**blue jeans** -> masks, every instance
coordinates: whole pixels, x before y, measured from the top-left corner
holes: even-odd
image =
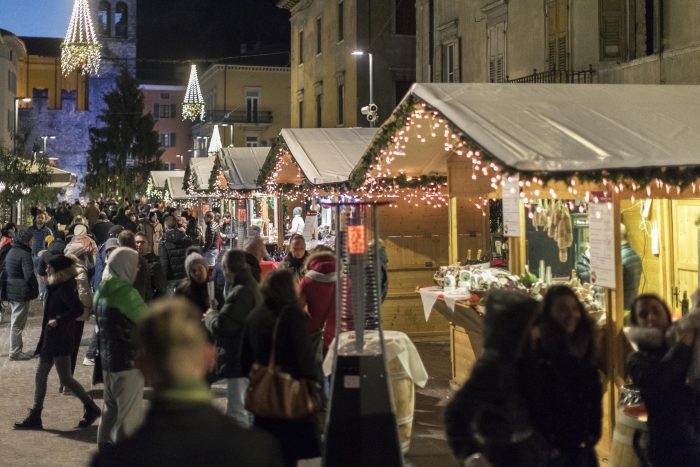
[[[245,396],[249,383],[248,378],[241,377],[239,378],[230,378],[226,379],[227,385],[227,405],[226,414],[231,417],[241,426],[248,429],[252,424],[252,414],[245,409]]]

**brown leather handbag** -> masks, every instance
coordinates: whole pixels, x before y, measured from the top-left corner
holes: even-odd
[[[246,394],[245,405],[246,409],[257,416],[269,418],[288,420],[301,420],[317,412],[321,406],[320,388],[318,384],[313,381],[303,378],[295,378],[290,374],[281,370],[276,364],[276,343],[281,314],[276,321],[273,332],[269,363],[265,365],[255,362],[252,367],[249,377],[250,383]]]

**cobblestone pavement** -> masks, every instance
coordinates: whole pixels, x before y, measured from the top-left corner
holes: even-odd
[[[98,422],[88,429],[75,429],[76,424],[82,416],[82,405],[76,397],[58,394],[59,380],[55,370],[49,375],[48,388],[43,415],[44,431],[16,431],[11,427],[13,423],[24,418],[33,401],[34,377],[38,361],[9,361],[9,313],[6,313],[0,325],[0,466],[19,467],[23,466],[40,467],[78,466],[87,465],[96,448],[95,442]],[[425,388],[416,388],[416,410],[411,448],[406,458],[406,465],[412,467],[438,467],[455,465],[446,443],[442,421],[442,414],[449,394],[448,383],[450,367],[448,343],[417,344],[431,379]],[[92,322],[85,326],[75,377],[91,394],[100,406],[102,397],[102,386],[91,387],[92,367],[81,365],[93,327]],[[39,339],[42,316],[41,304],[37,300],[32,305],[28,322],[23,335],[26,353],[33,351]],[[214,385],[215,403],[221,407],[225,405],[225,391],[222,385]],[[300,463],[305,467],[318,466],[321,462],[317,459]]]

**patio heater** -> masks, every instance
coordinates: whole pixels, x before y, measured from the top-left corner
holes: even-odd
[[[337,273],[336,300],[336,335],[333,368],[323,463],[326,467],[369,465],[381,465],[402,466],[403,462],[395,418],[391,405],[390,380],[385,359],[383,335],[380,318],[380,306],[377,210],[379,203],[348,202],[324,204],[335,212]]]

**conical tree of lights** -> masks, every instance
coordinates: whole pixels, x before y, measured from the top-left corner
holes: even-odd
[[[215,125],[213,131],[211,139],[208,150],[209,155],[216,153],[223,148],[222,147],[221,140],[218,125]]]
[[[199,84],[196,65],[191,65],[191,71],[182,108],[182,114],[183,120],[189,119],[193,121],[199,117],[203,122],[205,114],[205,107],[201,91]]]
[[[91,16],[88,0],[75,0],[71,17],[65,39],[61,46],[61,65],[62,73],[66,76],[75,71],[79,71],[83,74],[98,75],[99,71],[102,45],[98,42]]]

